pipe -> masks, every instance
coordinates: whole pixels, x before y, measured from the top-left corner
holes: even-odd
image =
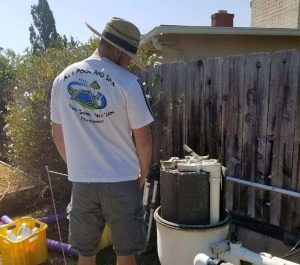
[[[77,250],[73,249],[69,244],[63,243],[50,239],[47,238],[46,240],[47,244],[47,247],[51,250],[58,252],[64,252],[72,256],[78,256],[78,254]],[[13,220],[7,216],[5,215],[1,217],[1,221],[5,224],[7,224],[13,222]]]
[[[150,206],[150,211],[148,227],[146,241],[146,245],[148,245],[150,240],[151,231],[153,219],[154,212],[156,205],[156,200],[158,184],[158,180],[155,180],[152,194],[152,198]]]
[[[210,224],[216,224],[219,222],[220,214],[220,197],[221,177],[221,164],[219,163],[212,163],[208,161],[207,164],[204,160],[200,166],[200,169],[204,171],[209,173],[210,175],[209,182],[210,180]]]
[[[173,54],[175,53],[180,56],[180,61],[182,58],[183,62],[185,60],[185,56],[184,56],[183,52],[178,49],[172,48],[165,46],[160,43],[158,43],[159,37],[157,36],[155,36],[151,38],[153,45],[157,50],[164,51],[168,53],[172,53]]]
[[[197,254],[194,260],[194,263],[192,264],[197,265],[206,265],[207,263],[210,258],[210,257],[204,254],[205,253],[199,253],[201,254]]]
[[[13,220],[7,216],[5,215],[1,217],[1,221],[5,224],[11,223]]]
[[[67,212],[64,212],[56,215],[54,215],[38,218],[36,219],[40,221],[41,222],[45,222],[43,223],[49,224],[56,223],[56,217],[58,221],[62,221],[66,220],[68,215]]]
[[[240,260],[246,261],[257,265],[300,265],[297,263],[293,262],[282,259],[271,255],[272,254],[264,253],[256,253],[249,250],[243,247],[242,247],[241,243],[237,243],[235,244],[231,243],[230,246],[230,250],[225,251],[222,258],[223,259],[232,263],[235,265],[239,265],[240,264]]]
[[[297,192],[289,190],[278,188],[271,186],[266,185],[240,179],[239,179],[235,177],[228,176],[227,175],[226,180],[242,184],[262,189],[279,193],[287,195],[294,197],[300,198],[300,192]]]
[[[143,204],[145,208],[144,219],[145,220],[147,216],[148,204],[149,196],[149,192],[151,183],[149,179],[148,181],[148,178],[147,178],[144,184],[143,197]]]
[[[203,160],[201,156],[200,156],[196,153],[188,146],[185,144],[184,143],[183,148],[184,150],[188,152],[188,154],[192,156],[196,159],[200,161]]]
[[[78,256],[78,254],[77,250],[73,249],[69,244],[59,242],[55,240],[49,239],[47,237],[47,247],[52,250],[58,252],[62,252],[62,248],[65,253],[66,253],[73,256]]]
[[[220,259],[212,258],[203,253],[201,253],[197,255],[196,256],[193,264],[196,265],[228,265],[233,265],[233,264]]]

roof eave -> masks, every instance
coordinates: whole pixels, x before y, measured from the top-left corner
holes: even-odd
[[[296,29],[278,28],[265,28],[243,27],[221,27],[199,26],[186,26],[166,25],[162,25],[152,29],[152,30],[142,37],[141,41],[140,46],[142,46],[149,42],[153,37],[160,36],[166,34],[189,34],[216,35],[256,35],[279,36],[300,36],[300,30]]]

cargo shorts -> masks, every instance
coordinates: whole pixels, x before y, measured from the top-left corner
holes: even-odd
[[[78,251],[81,256],[92,256],[97,254],[99,250],[100,239],[106,222],[111,230],[111,239],[116,256],[129,256],[137,254],[143,251],[146,245],[146,225],[144,219],[144,208],[142,202],[142,195],[137,180],[112,183],[85,183],[73,182],[71,201],[67,209],[69,216],[69,244]]]

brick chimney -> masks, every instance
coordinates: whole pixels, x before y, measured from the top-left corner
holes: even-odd
[[[234,14],[230,14],[225,10],[219,10],[218,13],[213,14],[211,17],[211,26],[214,27],[233,27],[233,22]]]

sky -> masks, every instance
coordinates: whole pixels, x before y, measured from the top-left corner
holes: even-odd
[[[250,27],[251,10],[250,7],[250,0],[105,0],[48,0],[49,6],[53,13],[56,24],[57,31],[60,35],[73,36],[75,40],[85,43],[94,34],[85,26],[84,22],[86,21],[101,32],[111,17],[120,17],[128,20],[137,25],[142,34],[146,34],[155,27],[161,25],[211,26],[211,15],[221,10],[226,10],[230,13],[234,14],[234,27]],[[1,5],[0,26],[0,47],[13,50],[21,55],[27,47],[30,47],[29,34],[29,26],[34,23],[31,14],[31,5],[38,5],[38,0],[0,0]]]

